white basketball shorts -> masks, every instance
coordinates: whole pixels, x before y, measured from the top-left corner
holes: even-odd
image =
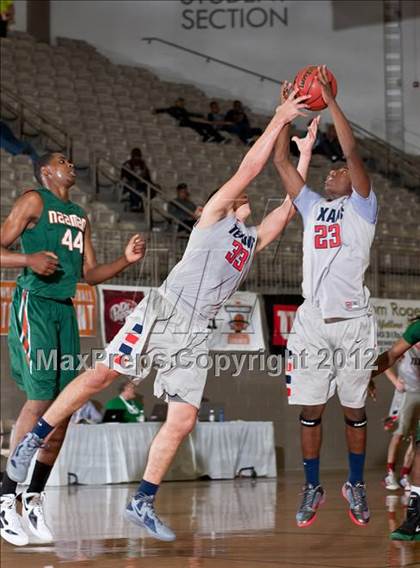
[[[104,364],[122,374],[132,376],[139,382],[148,376],[153,367],[157,369],[154,387],[154,395],[167,401],[171,397],[177,396],[199,409],[207,377],[208,361],[208,349],[207,344],[208,330],[193,324],[191,316],[184,312],[179,306],[175,307],[157,290],[151,290],[127,318],[124,325],[105,350],[106,358]]]
[[[348,319],[324,320],[319,309],[306,301],[298,308],[287,346],[289,352],[286,373],[287,390],[290,404],[310,406],[324,404],[337,392],[341,405],[352,408],[362,408],[365,404],[370,377],[377,354],[376,321],[373,313],[356,318]]]

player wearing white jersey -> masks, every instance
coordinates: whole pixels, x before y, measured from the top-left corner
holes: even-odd
[[[385,371],[386,375],[396,388],[389,415],[397,424],[388,447],[387,464],[387,473],[384,480],[385,487],[390,490],[395,490],[401,487],[408,491],[410,487],[409,475],[414,457],[414,436],[417,424],[420,418],[420,342],[405,352],[397,364],[397,374],[390,368]],[[399,447],[403,438],[408,438],[410,443],[405,454],[399,482],[396,477],[395,468]]]
[[[370,376],[369,363],[374,361],[376,345],[375,318],[369,304],[369,292],[364,285],[364,275],[369,263],[369,255],[374,236],[377,213],[376,198],[362,160],[357,151],[357,145],[349,123],[332,94],[325,66],[318,68],[318,79],[321,84],[323,98],[330,111],[342,149],[347,161],[346,167],[330,171],[325,183],[325,198],[309,189],[290,160],[288,150],[289,141],[287,129],[283,130],[276,144],[275,163],[288,194],[303,218],[304,227],[303,248],[303,295],[305,300],[298,310],[288,344],[289,356],[287,376],[289,403],[301,405],[301,440],[306,481],[303,500],[296,517],[298,526],[305,527],[314,522],[319,505],[325,500],[325,494],[319,480],[319,460],[321,445],[321,420],[327,401],[337,391],[344,412],[349,456],[349,476],[341,491],[349,504],[349,515],[357,525],[364,525],[370,520],[363,477],[366,441],[366,424],[365,403]]]
[[[237,289],[249,270],[254,254],[264,248],[281,234],[295,212],[289,198],[279,207],[266,216],[258,227],[246,227],[245,220],[251,214],[245,189],[262,170],[270,156],[277,138],[283,127],[301,113],[307,97],[296,97],[295,91],[277,110],[265,131],[248,152],[233,177],[210,198],[204,208],[201,217],[192,232],[182,260],[175,266],[160,289],[149,294],[127,319],[124,326],[106,349],[107,359],[93,370],[83,373],[67,387],[28,436],[22,440],[7,464],[12,479],[23,482],[32,455],[54,427],[99,391],[105,388],[121,374],[137,375],[142,379],[150,370],[150,366],[138,365],[138,355],[160,358],[162,365],[158,370],[155,382],[155,394],[168,402],[167,419],[152,443],[144,476],[137,493],[126,508],[126,515],[129,520],[147,529],[150,534],[162,540],[174,540],[175,536],[171,529],[163,524],[155,513],[153,504],[156,492],[181,443],[194,427],[206,379],[207,372],[200,363],[207,352],[208,320],[216,315],[220,307]],[[309,161],[304,155],[299,165],[301,174],[306,177]],[[307,146],[313,146],[315,124],[307,139]]]

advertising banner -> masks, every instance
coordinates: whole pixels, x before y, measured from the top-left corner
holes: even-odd
[[[97,307],[97,297],[95,288],[85,283],[79,283],[77,286],[76,295],[73,301],[77,316],[79,327],[79,332],[81,337],[96,337]],[[13,295],[16,285],[15,281],[0,281],[1,308],[1,318],[0,335],[8,335],[10,316],[10,309]]]

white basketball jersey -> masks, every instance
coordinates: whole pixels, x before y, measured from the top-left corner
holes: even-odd
[[[321,309],[323,318],[352,318],[364,315],[369,312],[369,291],[364,284],[364,275],[370,260],[370,249],[375,235],[375,224],[368,221],[356,210],[353,200],[348,196],[329,201],[317,195],[316,201],[312,206],[304,222],[303,255],[303,296]]]
[[[406,391],[411,392],[420,392],[420,343],[417,343],[406,352],[401,359],[398,365],[398,374],[404,381],[406,387]]]
[[[206,323],[216,315],[222,305],[232,296],[248,273],[256,247],[257,233],[255,227],[247,227],[234,216],[227,216],[210,227],[204,228],[194,227],[181,261],[174,267],[159,290],[174,304],[180,305],[184,310]]]

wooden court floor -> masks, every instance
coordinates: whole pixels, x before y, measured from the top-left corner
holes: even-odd
[[[390,529],[404,517],[403,493],[399,492],[389,498],[380,483],[381,472],[369,472],[367,478],[372,520],[367,528],[358,528],[350,522],[340,490],[344,475],[333,473],[323,475],[323,482],[327,492],[327,501],[314,524],[306,529],[297,529],[294,518],[301,482],[301,475],[281,475],[278,480],[259,479],[255,484],[250,480],[165,483],[160,490],[157,507],[160,514],[178,534],[175,543],[162,543],[148,537],[139,529],[122,520],[121,511],[135,486],[87,486],[54,488],[48,489],[47,516],[56,540],[52,545],[32,544],[18,549],[2,542],[1,566],[9,568],[56,568],[60,566],[115,568],[341,568],[359,568],[420,567],[420,543],[396,543],[389,540]]]

